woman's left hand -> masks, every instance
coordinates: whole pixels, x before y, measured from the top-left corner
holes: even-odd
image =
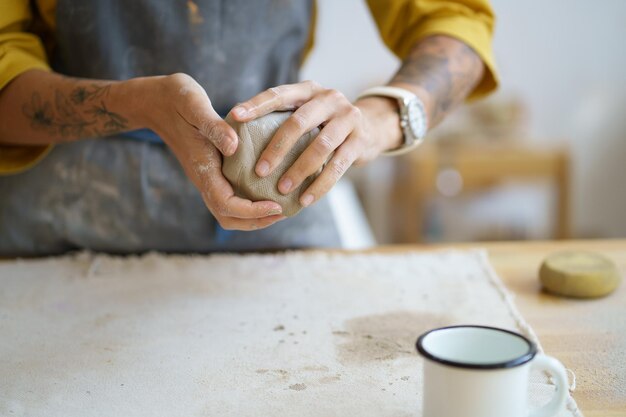
[[[294,112],[278,130],[258,160],[255,169],[258,176],[264,177],[270,174],[282,161],[285,156],[302,135],[320,125],[321,132],[280,179],[278,185],[279,191],[285,195],[297,188],[307,177],[315,173],[328,161],[320,176],[300,195],[300,203],[306,207],[318,200],[334,186],[351,165],[367,162],[375,158],[384,150],[394,148],[400,145],[402,136],[400,129],[397,105],[393,100],[380,97],[368,97],[353,104],[338,90],[324,88],[312,81],[305,81],[300,83],[273,87],[234,107],[231,112],[233,117],[240,122],[250,121],[275,111],[293,110]]]

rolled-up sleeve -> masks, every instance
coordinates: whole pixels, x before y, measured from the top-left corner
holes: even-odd
[[[45,49],[39,37],[34,34],[25,32],[32,18],[31,6],[29,0],[0,0],[0,91],[16,77],[26,71],[33,69],[50,70],[46,57]],[[0,146],[0,175],[16,173],[25,170],[42,159],[50,148],[49,146]]]
[[[38,36],[25,31],[32,18],[29,0],[3,0],[0,4],[0,89],[4,88],[13,78],[30,69],[38,69],[49,70],[45,51],[42,43]]]
[[[498,86],[498,80],[492,46],[492,42],[495,20],[495,16],[488,0],[366,0],[384,42],[400,59],[406,58],[413,46],[420,40],[426,37],[437,34],[451,36],[463,42],[474,50],[480,57],[485,64],[486,70],[482,79],[469,97],[470,100],[484,96],[493,91]]]

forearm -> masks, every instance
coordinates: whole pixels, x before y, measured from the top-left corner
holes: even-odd
[[[70,78],[59,74],[37,70],[31,70],[20,75],[0,92],[0,143],[13,144],[44,144],[70,141],[85,138],[105,136],[143,127],[144,122],[139,111],[142,99],[139,91],[147,79],[138,79],[127,81],[106,81]]]
[[[432,36],[422,40],[414,46],[411,52],[389,84],[411,90],[423,101],[428,119],[429,129],[435,126],[468,96],[482,77],[484,70],[484,64],[478,55],[470,48],[460,41],[446,36]],[[379,97],[369,97],[358,100],[355,104],[370,122],[379,147],[376,152],[398,148],[402,143],[403,132],[401,131],[397,103],[387,98]]]
[[[429,119],[429,127],[433,127],[443,120],[446,116],[468,96],[481,79],[485,69],[481,58],[468,46],[462,42],[450,37],[437,35],[423,39],[415,45],[390,83],[392,85],[409,89],[418,95],[423,102]]]

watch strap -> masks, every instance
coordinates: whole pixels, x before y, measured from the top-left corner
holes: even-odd
[[[400,100],[407,101],[417,97],[414,93],[408,90],[402,88],[389,86],[379,86],[370,88],[362,92],[358,97],[358,99],[371,96],[382,96],[395,98]]]
[[[382,155],[389,156],[397,156],[407,153],[411,151],[421,144],[423,137],[427,130],[427,120],[426,115],[422,101],[412,92],[403,88],[388,86],[378,86],[366,90],[359,95],[357,99],[374,96],[394,98],[399,101],[400,110],[401,128],[403,135],[403,144],[397,148],[383,152]],[[411,130],[411,135],[407,134],[407,130],[411,129],[408,125],[409,123],[407,109],[412,101],[421,114],[423,126],[423,130],[421,135],[415,133]]]

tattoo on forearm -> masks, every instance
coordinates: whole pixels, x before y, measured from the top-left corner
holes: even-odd
[[[411,84],[422,87],[431,97],[433,102],[431,120],[431,125],[435,125],[445,117],[454,107],[462,102],[472,90],[480,79],[484,70],[484,65],[478,55],[469,47],[460,41],[444,36],[433,36],[423,40],[416,45],[392,80],[392,82],[399,82]]]
[[[94,84],[88,87],[79,86],[73,89],[68,97],[59,90],[55,91],[54,103],[48,100],[43,99],[38,92],[32,94],[30,102],[23,105],[22,110],[23,114],[30,120],[30,124],[33,129],[44,130],[49,134],[65,138],[96,137],[109,135],[125,130],[128,125],[128,120],[118,114],[108,110],[104,100],[110,91],[110,85],[100,85]]]

